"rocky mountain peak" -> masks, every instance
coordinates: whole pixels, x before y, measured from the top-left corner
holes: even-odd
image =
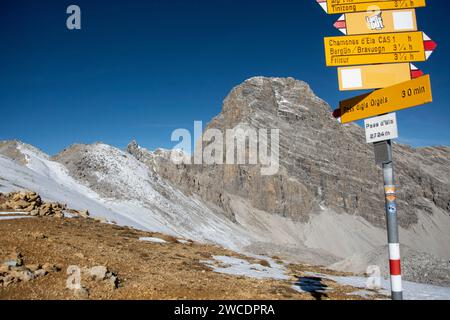
[[[225,99],[221,113],[217,118],[213,120],[212,125],[216,127],[222,125],[229,127],[235,126],[239,123],[246,122],[250,122],[256,118],[263,118],[270,119],[277,118],[284,116],[296,118],[309,118],[313,117],[317,120],[322,117],[330,120],[330,107],[322,100],[316,96],[307,83],[291,78],[277,78],[255,77],[247,80],[233,89]]]
[[[237,196],[246,199],[254,208],[298,220],[308,220],[311,214],[326,209],[358,215],[380,227],[385,226],[381,169],[375,164],[372,146],[365,143],[364,130],[355,124],[343,126],[332,117],[330,105],[315,95],[307,83],[291,78],[276,78],[254,77],[235,87],[224,100],[222,111],[206,128],[231,129],[242,124],[255,128],[280,129],[280,171],[274,176],[262,177],[255,166],[243,165],[211,166],[175,166],[165,157],[154,158],[156,169],[164,178],[168,179],[189,193],[194,193],[221,207],[233,218],[233,212],[229,199]],[[447,180],[436,177],[449,170],[447,164],[450,157],[448,150],[431,148],[420,151],[397,143],[394,148],[399,188],[399,218],[402,226],[408,227],[417,222],[417,212],[431,212],[436,209],[449,211],[450,187]],[[412,170],[411,159],[421,158],[426,154],[430,155],[426,162],[416,161]],[[423,189],[430,191],[424,194]]]

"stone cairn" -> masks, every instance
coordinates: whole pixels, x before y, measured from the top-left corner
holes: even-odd
[[[42,216],[40,217],[50,216],[59,218],[63,218],[65,211],[85,218],[89,218],[89,213],[87,210],[79,211],[67,208],[67,205],[58,203],[43,202],[40,196],[36,192],[28,191],[22,191],[18,192],[13,192],[5,195],[1,195],[0,199],[4,199],[0,204],[0,211],[6,211],[23,212],[28,213],[32,216]]]

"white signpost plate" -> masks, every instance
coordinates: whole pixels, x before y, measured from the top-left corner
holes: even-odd
[[[364,122],[367,143],[374,143],[394,139],[398,138],[398,129],[397,124],[396,113],[392,113],[374,118],[366,119]]]

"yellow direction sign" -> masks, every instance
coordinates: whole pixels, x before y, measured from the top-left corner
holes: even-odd
[[[386,88],[374,91],[371,93],[340,102],[340,114],[342,123],[347,123],[372,117],[396,111],[421,105],[432,102],[432,94],[429,74],[422,77]]]
[[[390,63],[394,63],[422,61],[426,61],[427,59],[423,32],[405,32],[403,33],[391,33],[375,35],[359,35],[351,36],[329,37],[324,38],[326,61],[327,66],[345,66],[367,64]]]
[[[316,0],[319,5],[329,14],[339,14],[355,12],[373,11],[382,10],[404,9],[411,8],[426,7],[426,0],[380,0],[376,1],[372,0]]]
[[[348,13],[343,15],[335,22],[334,26],[343,33],[347,35],[374,34],[384,33],[405,32],[417,31],[417,21],[415,9],[407,9],[405,10],[375,11],[369,12]]]
[[[338,68],[339,89],[342,91],[355,90],[377,89],[391,86],[400,83],[405,82],[418,77],[423,76],[423,72],[418,69],[413,65],[409,63],[401,63],[397,64],[387,64],[369,65],[346,67]]]

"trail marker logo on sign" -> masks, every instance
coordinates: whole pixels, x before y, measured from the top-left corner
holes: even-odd
[[[364,127],[365,125],[366,139],[367,143],[372,143],[395,139],[398,138],[398,132],[396,114],[392,113],[390,114],[365,120]]]
[[[377,12],[372,15],[366,16],[366,20],[368,27],[369,30],[383,30],[385,27],[383,21],[382,14],[381,12]]]
[[[373,12],[350,13],[342,15],[334,24],[334,27],[346,35],[377,34],[383,33],[404,32],[418,31],[416,14],[414,9],[407,9],[405,10],[377,11]]]

